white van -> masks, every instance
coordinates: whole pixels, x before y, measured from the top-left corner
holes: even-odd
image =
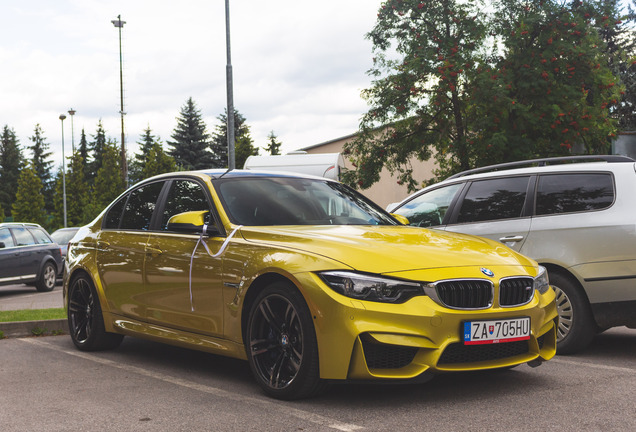
[[[295,152],[284,155],[249,156],[244,165],[244,169],[253,170],[282,171],[313,175],[339,181],[339,177],[344,167],[344,159],[340,153],[308,154],[305,152]]]

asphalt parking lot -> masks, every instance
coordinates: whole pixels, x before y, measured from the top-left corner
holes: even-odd
[[[338,431],[432,430],[445,431],[618,431],[636,430],[636,330],[616,328],[599,335],[590,349],[577,356],[560,356],[536,369],[523,365],[511,370],[438,376],[428,383],[415,385],[335,384],[323,395],[314,399],[297,402],[280,402],[264,396],[251,377],[245,362],[127,337],[117,351],[86,353],[77,351],[68,336],[13,338],[0,340],[0,407],[1,431],[65,431],[88,430],[111,431]]]

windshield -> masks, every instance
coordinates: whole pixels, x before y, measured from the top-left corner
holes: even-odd
[[[233,178],[220,181],[217,189],[228,215],[233,223],[248,226],[283,225],[397,225],[396,221],[379,207],[356,192],[339,183],[320,180],[286,177],[262,177],[260,178]]]

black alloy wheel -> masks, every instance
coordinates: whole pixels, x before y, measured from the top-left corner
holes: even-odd
[[[251,369],[256,379],[266,393],[276,398],[289,400],[314,396],[326,386],[319,376],[317,343],[313,324],[309,310],[303,298],[296,289],[284,283],[275,283],[264,289],[259,295],[251,308],[246,335],[246,349]]]
[[[105,332],[103,318],[98,298],[92,282],[85,275],[81,275],[73,279],[69,289],[68,318],[69,330],[73,341],[77,348],[84,351],[90,351],[116,348],[121,342],[124,336],[117,334]]]

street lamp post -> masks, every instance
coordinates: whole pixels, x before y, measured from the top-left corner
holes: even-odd
[[[62,114],[58,117],[61,121],[62,139],[62,156],[63,168],[62,166],[63,172],[63,218],[64,228],[68,227],[67,226],[67,209],[66,196],[65,173],[66,169],[65,168],[64,142],[64,133],[63,122],[67,115]]]
[[[123,27],[126,22],[121,20],[121,15],[118,15],[117,20],[113,20],[111,21],[114,26],[119,29],[119,46],[120,68],[120,103],[121,125],[121,152],[122,172],[122,176],[126,185],[128,184],[128,172],[126,156],[125,138],[124,119],[125,112],[124,111],[123,86],[123,60],[122,55],[121,32]]]
[[[229,4],[229,0],[225,0],[226,28],[226,38],[227,60],[226,72],[227,88],[227,128],[228,162],[228,169],[231,170],[235,169],[235,142],[234,119],[233,94],[233,81],[231,60],[230,37],[230,27]]]
[[[70,116],[71,120],[72,138],[72,154],[73,156],[75,152],[74,145],[74,132],[73,121],[73,117],[76,112],[72,107],[68,112]]]

